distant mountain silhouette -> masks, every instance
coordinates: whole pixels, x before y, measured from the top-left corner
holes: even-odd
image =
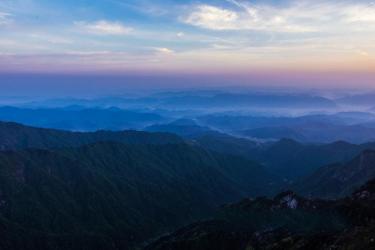
[[[339,98],[335,100],[338,103],[348,105],[366,107],[366,106],[369,107],[375,106],[375,93],[371,92],[370,93],[358,94],[349,95]]]
[[[60,129],[78,131],[93,131],[103,129],[112,130],[135,129],[139,129],[157,122],[165,121],[164,118],[157,114],[124,110],[117,108],[87,108],[74,105],[76,106],[69,106],[66,108],[26,108],[4,107],[0,107],[0,120],[12,122],[16,122],[33,126],[48,128]]]
[[[241,130],[241,134],[250,137],[258,139],[278,140],[283,138],[287,138],[302,142],[308,141],[305,136],[301,133],[300,133],[295,129],[287,127],[264,127],[260,128],[256,128],[248,130],[242,131]]]
[[[250,137],[262,139],[277,139],[288,138],[307,143],[331,143],[340,140],[346,141],[352,143],[364,143],[375,140],[375,128],[370,126],[366,126],[366,124],[354,125],[340,125],[325,123],[310,123],[280,127],[273,126],[269,127],[264,127],[241,131],[241,134]]]
[[[173,122],[166,124],[157,124],[147,127],[143,130],[153,132],[167,132],[177,134],[177,135],[189,138],[193,138],[215,131],[207,127],[201,126],[199,126],[194,120],[186,119],[180,119]]]
[[[301,94],[302,95],[282,94],[273,94],[251,93],[246,93],[242,94],[238,93],[225,93],[210,95],[209,96],[197,95],[187,93],[184,95],[169,97],[162,99],[162,106],[187,107],[208,107],[212,108],[219,107],[244,107],[248,106],[257,107],[285,107],[293,108],[297,107],[304,108],[312,107],[331,108],[336,107],[335,102],[323,97]]]

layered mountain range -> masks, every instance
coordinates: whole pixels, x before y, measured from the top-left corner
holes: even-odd
[[[30,127],[15,123],[0,122],[0,231],[2,235],[0,249],[139,249],[145,247],[149,249],[266,249],[285,249],[316,244],[324,249],[320,242],[326,239],[327,246],[339,238],[357,244],[357,240],[373,232],[368,223],[372,221],[370,212],[373,208],[372,182],[360,189],[365,183],[375,177],[373,144],[352,144],[344,142],[337,142],[330,144],[305,144],[288,139],[273,142],[261,143],[207,129],[183,137],[167,132],[112,131],[76,132]],[[173,126],[196,126],[182,119]],[[178,228],[191,223],[191,225],[174,232]],[[349,198],[350,193],[359,189]],[[157,240],[158,236],[168,235]],[[281,192],[290,189],[294,191]]]

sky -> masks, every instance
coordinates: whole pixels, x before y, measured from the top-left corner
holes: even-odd
[[[335,82],[344,86],[372,86],[375,78],[375,2],[359,0],[332,0],[328,1],[310,0],[160,0],[0,0],[0,74],[95,74],[116,75],[123,74],[142,75],[146,74],[163,75],[196,75],[214,76],[219,79],[226,75],[227,82],[245,82],[252,79],[274,82],[281,78],[280,82],[317,82],[321,85]]]

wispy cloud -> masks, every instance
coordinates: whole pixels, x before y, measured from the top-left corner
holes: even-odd
[[[200,5],[195,7],[195,10],[186,17],[185,22],[192,25],[197,26],[204,28],[216,30],[225,30],[240,29],[244,28],[239,22],[239,16],[236,12],[229,10],[213,6],[207,5]]]
[[[159,1],[142,0],[138,0],[134,1],[130,0],[108,0],[114,3],[119,7],[121,7],[125,9],[126,10],[130,10],[128,9],[134,10],[139,13],[145,14],[150,16],[159,17],[169,14],[170,14],[171,9],[175,6],[171,5],[168,5],[157,3]]]
[[[11,67],[26,69],[29,63],[35,65],[37,61],[46,68],[51,68],[54,61],[61,64],[61,68],[68,67],[79,69],[79,63],[88,68],[98,64],[120,69],[127,68],[171,69],[226,70],[248,69],[257,67],[270,68],[286,67],[293,68],[333,68],[348,67],[366,69],[375,66],[375,5],[365,0],[289,0],[277,1],[231,0],[214,1],[210,0],[108,0],[108,8],[100,8],[99,4],[86,9],[87,1],[78,0],[74,4],[70,1],[52,1],[20,0],[0,1],[0,60],[6,55],[14,54],[11,61],[3,58],[4,63],[12,61]],[[25,59],[23,55],[34,55]],[[21,9],[17,6],[27,6]]]
[[[52,44],[68,45],[73,44],[73,40],[65,38],[60,36],[56,36],[48,34],[38,33],[34,33],[30,35],[30,38],[34,39],[40,42],[44,42]]]
[[[75,22],[75,25],[89,33],[100,35],[125,35],[130,33],[133,29],[133,28],[125,26],[125,25],[119,22],[113,22],[104,20],[100,20],[95,22],[91,22],[79,21]]]
[[[209,5],[199,5],[194,7],[194,11],[190,13],[183,19],[185,23],[203,28],[215,30],[258,30],[273,31],[296,32],[303,32],[314,31],[313,27],[292,22],[288,16],[279,12],[277,10],[267,6],[252,7],[233,1],[240,10],[235,10]]]
[[[369,3],[371,4],[363,5],[358,4],[349,7],[344,10],[344,13],[348,22],[359,22],[375,24],[375,3]]]
[[[0,25],[4,25],[10,23],[11,21],[10,16],[11,18],[11,14],[3,12],[0,12]]]
[[[272,5],[258,4],[252,4],[248,1],[232,0],[227,0],[233,7],[225,7],[203,4],[195,5],[182,19],[184,23],[206,29],[217,30],[249,30],[279,32],[292,32],[299,33],[328,31],[337,31],[337,28],[347,30],[349,24],[354,29],[359,22],[367,28],[375,29],[375,4],[328,2],[293,1],[288,5],[276,7]]]
[[[175,35],[180,38],[181,38],[185,36],[185,33],[183,32],[179,32]]]

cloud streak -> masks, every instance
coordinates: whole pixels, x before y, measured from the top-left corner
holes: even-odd
[[[163,54],[170,54],[174,53],[174,51],[168,48],[162,47],[164,48],[155,48],[155,51]]]
[[[0,26],[3,25],[5,25],[11,22],[11,18],[10,20],[11,14],[3,12],[0,12]]]
[[[133,29],[134,28],[128,27],[119,22],[113,22],[104,20],[100,20],[95,22],[76,21],[74,24],[79,28],[89,33],[95,34],[98,35],[125,35],[130,33]]]

